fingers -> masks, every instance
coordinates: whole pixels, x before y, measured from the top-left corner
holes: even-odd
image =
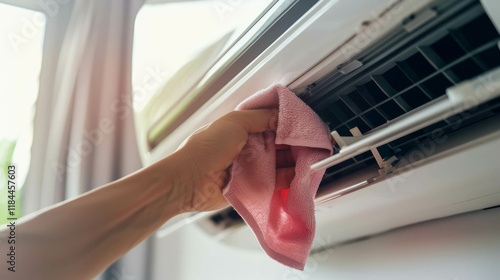
[[[263,109],[257,110],[235,111],[225,115],[231,120],[239,123],[245,129],[247,133],[256,133],[265,131],[270,129],[275,131],[277,127],[278,115],[277,110]],[[277,162],[275,190],[282,190],[289,189],[292,181],[295,175],[295,161],[288,145],[276,145],[276,158]]]
[[[285,149],[281,150],[277,149],[276,152],[276,167],[279,168],[291,167],[295,166],[295,160],[293,157],[293,155],[290,149]]]
[[[285,168],[278,168],[276,171],[276,177],[275,190],[282,190],[290,188],[290,185],[295,175],[295,167],[289,167]]]
[[[276,179],[275,190],[281,190],[288,189],[295,175],[295,162],[289,145],[276,145]]]
[[[282,144],[276,144],[275,146],[276,150],[290,150],[290,145]]]
[[[269,129],[275,130],[277,126],[278,116],[277,110],[267,109],[257,109],[255,110],[250,110],[234,111],[227,114],[222,117],[235,122],[236,122],[242,126],[248,133],[255,133],[262,132]]]
[[[248,134],[262,132],[268,130],[277,130],[278,114],[277,110],[269,109],[258,109],[256,110],[251,110],[233,111],[225,115],[219,119],[218,125],[223,126],[230,124],[236,124],[244,130]],[[282,190],[289,189],[292,181],[295,175],[295,161],[288,145],[277,145],[276,158],[277,162],[275,190]],[[246,133],[244,139],[235,134],[230,138],[239,144],[237,151],[234,155],[231,153],[230,157],[231,159],[235,158],[240,151],[246,141]],[[230,146],[229,143],[224,143],[224,148]],[[241,143],[238,143],[242,140],[245,140]]]

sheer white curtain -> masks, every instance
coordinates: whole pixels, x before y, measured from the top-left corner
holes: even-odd
[[[77,195],[122,177],[140,168],[140,163],[135,136],[131,103],[131,63],[134,19],[144,0],[76,0],[62,42],[56,65],[52,68],[54,73],[43,73],[50,70],[46,67],[42,67],[42,80],[35,119],[35,127],[32,151],[32,162],[23,194],[23,215]],[[100,279],[145,279],[147,259],[147,243],[144,242],[102,275]]]

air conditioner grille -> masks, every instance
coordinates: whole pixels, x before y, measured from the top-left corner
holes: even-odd
[[[321,79],[315,84],[319,90],[312,90],[309,95],[300,95],[320,116],[329,126],[331,130],[335,130],[345,136],[351,135],[349,130],[356,127],[363,133],[367,133],[445,94],[446,88],[468,79],[472,78],[500,65],[499,34],[480,5],[476,2],[475,9],[468,9],[458,16],[463,20],[457,20],[456,16],[448,20],[457,22],[454,27],[443,30],[434,30],[415,39],[416,43],[401,49],[382,59],[370,67],[356,70],[351,79],[345,80],[341,83],[331,82],[326,79]],[[399,153],[416,145],[416,141],[421,140],[438,128],[447,133],[498,113],[499,100],[494,100],[459,116],[455,116],[396,140],[378,149],[383,157]],[[336,177],[375,163],[371,153],[365,153],[352,159],[328,168],[323,182]],[[340,77],[331,73],[324,77]],[[367,65],[360,55],[359,60]]]

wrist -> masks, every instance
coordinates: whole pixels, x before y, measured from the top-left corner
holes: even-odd
[[[162,215],[167,219],[179,214],[185,213],[190,211],[188,204],[190,190],[188,186],[193,177],[190,172],[191,168],[185,163],[185,159],[179,151],[176,152],[148,167],[147,166],[148,172],[154,179],[154,188],[161,194],[160,196],[163,201],[163,205],[164,207]]]

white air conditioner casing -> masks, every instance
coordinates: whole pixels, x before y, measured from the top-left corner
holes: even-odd
[[[316,198],[317,231],[313,250],[326,245],[337,244],[379,233],[403,226],[428,220],[500,205],[500,138],[500,118],[498,115],[448,134],[446,141],[432,143],[425,147],[419,147],[420,150],[431,149],[416,161],[411,159],[403,160],[411,153],[406,153],[394,168],[392,173],[380,175],[378,168],[364,168],[321,188]],[[297,93],[302,92],[310,85],[350,59],[360,52],[372,46],[411,15],[422,16],[422,20],[435,15],[420,13],[434,1],[408,1],[367,0],[359,1],[340,0],[336,1],[320,1],[314,6],[280,37],[216,94],[163,140],[157,147],[142,157],[150,164],[173,152],[193,131],[234,109],[236,105],[255,92],[276,82],[284,84]],[[158,231],[158,236],[164,236],[177,228],[195,222],[214,234],[223,242],[242,248],[258,248],[258,244],[249,227],[239,226],[221,231],[214,227],[210,231],[211,221],[207,217],[215,213],[205,213],[197,215],[185,214],[170,221]],[[498,9],[498,4],[483,0],[485,9]],[[500,18],[498,13],[488,13],[493,22],[498,22]],[[418,21],[415,26],[408,25],[409,32],[418,27]]]

